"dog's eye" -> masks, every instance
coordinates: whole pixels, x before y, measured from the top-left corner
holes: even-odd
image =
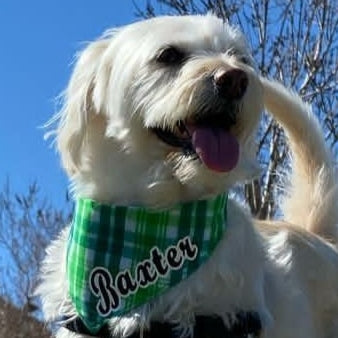
[[[160,63],[167,65],[176,65],[180,63],[184,60],[185,56],[184,52],[173,46],[169,46],[160,52],[156,59],[157,62]]]
[[[242,54],[238,51],[235,49],[230,49],[232,50],[227,51],[227,55],[235,57],[236,59],[242,63],[249,65],[253,64],[252,63],[252,61],[249,55]]]
[[[238,57],[239,61],[245,64],[250,65],[251,63],[251,61],[249,57],[241,55],[241,56]]]

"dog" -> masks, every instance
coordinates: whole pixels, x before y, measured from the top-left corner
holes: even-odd
[[[226,192],[235,184],[253,179],[260,173],[255,154],[255,134],[263,109],[267,109],[285,130],[292,155],[290,185],[280,206],[283,213],[283,221],[259,221],[252,218],[241,204],[231,199],[227,203],[226,228],[210,257],[185,279],[145,304],[118,316],[111,315],[107,321],[106,336],[116,337],[143,336],[158,322],[175,326],[179,336],[211,336],[215,323],[205,327],[205,335],[195,327],[201,316],[217,317],[225,327],[214,336],[238,337],[230,330],[240,322],[241,314],[254,314],[257,332],[241,332],[241,337],[287,338],[291,337],[332,338],[338,336],[338,291],[337,210],[338,188],[334,166],[318,123],[309,106],[294,93],[278,83],[258,75],[249,49],[241,32],[212,14],[201,16],[157,17],[106,32],[101,38],[89,44],[79,55],[64,97],[63,107],[53,121],[58,123],[54,133],[63,166],[70,178],[72,191],[76,198],[87,198],[106,205],[139,206],[156,211],[168,210],[179,203],[211,199]],[[69,324],[78,315],[69,293],[70,284],[67,273],[67,250],[71,229],[69,225],[49,247],[41,268],[41,283],[37,291],[41,298],[46,321],[66,320],[56,332],[58,338],[91,336],[89,332],[76,329]],[[177,263],[179,258],[192,259],[193,243],[186,247],[186,255],[176,256],[182,241],[172,248]],[[93,282],[110,284],[103,270],[101,275],[91,275]],[[108,298],[118,301],[112,287]],[[129,275],[123,280],[133,286]]]

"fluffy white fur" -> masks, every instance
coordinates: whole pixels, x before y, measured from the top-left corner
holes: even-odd
[[[235,201],[228,201],[228,228],[223,239],[208,262],[189,278],[155,301],[152,308],[146,306],[124,318],[110,320],[112,333],[118,337],[127,335],[139,327],[146,327],[151,319],[177,322],[184,329],[191,328],[195,314],[217,314],[223,317],[226,324],[230,324],[229,314],[234,314],[238,309],[259,311],[263,324],[262,338],[333,338],[338,336],[338,254],[336,249],[338,212],[337,204],[338,190],[333,165],[317,121],[306,104],[296,95],[277,83],[260,78],[250,63],[251,57],[241,33],[212,15],[207,16],[161,17],[133,24],[107,33],[97,41],[90,44],[80,53],[64,99],[64,106],[57,118],[56,141],[65,168],[70,177],[75,196],[87,197],[103,202],[118,204],[140,204],[153,208],[167,207],[176,202],[203,198],[226,191],[234,184],[258,175],[254,147],[255,131],[264,105],[285,129],[293,157],[292,164],[291,185],[282,207],[285,222],[260,222],[253,220]],[[237,114],[237,123],[230,130],[240,143],[240,158],[236,168],[227,173],[218,173],[208,169],[199,161],[183,155],[180,149],[173,148],[159,140],[148,127],[161,126],[173,127],[177,121],[192,118],[200,105],[210,100],[205,79],[235,68],[242,69],[247,75],[249,83]],[[42,268],[41,283],[38,292],[42,297],[46,320],[51,321],[66,313],[73,315],[74,311],[68,298],[65,265],[66,241],[69,227],[49,246]],[[184,63],[174,69],[156,64],[157,53],[168,45],[183,47],[189,56]],[[78,337],[62,328],[56,334],[58,338]]]

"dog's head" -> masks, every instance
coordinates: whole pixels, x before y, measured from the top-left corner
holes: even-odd
[[[103,201],[126,203],[140,203],[155,206],[165,206],[182,200],[195,199],[222,192],[238,180],[251,177],[256,170],[253,151],[254,133],[262,108],[262,92],[260,82],[252,66],[252,60],[243,37],[241,33],[213,15],[204,16],[159,17],[130,25],[114,31],[109,31],[100,39],[88,45],[78,57],[73,74],[66,92],[57,130],[57,142],[64,166],[73,181],[76,193]]]

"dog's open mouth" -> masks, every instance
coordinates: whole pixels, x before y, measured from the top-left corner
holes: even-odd
[[[174,129],[155,127],[151,129],[157,136],[160,139],[167,144],[173,147],[181,148],[186,155],[197,155],[204,165],[213,171],[222,172],[227,172],[232,170],[237,165],[239,158],[239,144],[235,136],[232,135],[228,128],[224,128],[211,124],[205,124],[199,123],[197,124],[185,122],[180,120],[176,124]]]

